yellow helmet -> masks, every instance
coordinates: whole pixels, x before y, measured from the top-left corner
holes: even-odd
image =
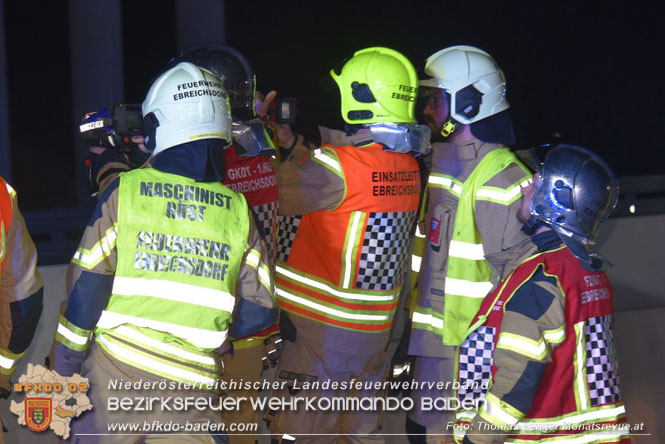
[[[342,118],[349,124],[363,124],[384,122],[399,123],[415,123],[414,111],[418,82],[416,72],[412,64],[404,55],[392,49],[383,47],[370,47],[357,52],[338,69],[334,68],[329,72],[340,90]]]

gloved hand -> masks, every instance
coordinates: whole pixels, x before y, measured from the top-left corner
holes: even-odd
[[[281,355],[281,351],[283,348],[283,341],[281,336],[279,333],[269,337],[264,340],[265,354],[262,358],[263,367],[264,371],[270,367],[275,367],[277,364]]]
[[[415,361],[415,357],[408,355],[408,348],[411,332],[411,322],[409,319],[405,324],[403,333],[391,360],[389,380],[400,383],[398,388],[394,388],[389,383],[388,396],[396,396],[403,392],[402,383],[411,381],[414,369]],[[403,395],[407,395],[409,391],[405,390]]]
[[[111,180],[107,180],[111,175],[130,170],[130,166],[126,157],[118,151],[101,147],[90,147],[90,155],[86,160],[86,165],[88,168],[89,179],[92,197],[96,197],[102,191]]]
[[[123,153],[117,150],[96,146],[90,147],[90,155],[86,160],[86,165],[89,169],[89,179],[93,197],[104,190],[110,181],[105,180],[114,174],[141,167],[150,159],[150,154],[144,144],[144,138],[141,136],[133,136],[128,152]]]
[[[265,97],[260,91],[256,91],[256,110],[257,114],[263,121],[267,123],[269,127],[268,129],[273,132],[276,140],[278,147],[285,148],[294,147],[297,137],[290,124],[282,124],[274,122],[268,122],[268,112],[272,103],[277,98],[277,92],[271,89]]]

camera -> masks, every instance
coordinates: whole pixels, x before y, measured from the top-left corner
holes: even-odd
[[[268,111],[268,116],[274,123],[283,124],[293,124],[296,122],[297,106],[297,100],[294,98],[277,98],[272,102]]]
[[[121,154],[126,160],[130,168],[136,168],[142,165],[150,155],[142,151],[132,140],[132,136],[143,136],[143,120],[141,104],[112,104],[107,108],[97,111],[86,113],[82,118],[79,128],[83,141],[90,147],[97,146],[113,150]],[[98,154],[91,153],[84,161],[91,190],[91,197],[96,198],[99,192],[99,185],[97,175],[101,166]],[[102,177],[118,171],[110,168]]]
[[[82,139],[89,146],[98,146],[106,148],[115,149],[124,153],[130,152],[132,144],[132,136],[143,135],[143,121],[141,104],[113,104],[107,108],[97,111],[86,113],[82,118],[80,127],[79,127]]]

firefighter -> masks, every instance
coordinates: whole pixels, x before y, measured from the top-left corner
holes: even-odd
[[[259,232],[244,197],[220,183],[224,173],[224,148],[232,141],[230,104],[219,79],[209,72],[185,61],[165,71],[152,85],[143,104],[146,149],[152,153],[149,167],[122,173],[102,193],[68,271],[68,300],[57,327],[53,352],[53,367],[65,377],[79,372],[90,381],[89,397],[94,408],[72,424],[73,441],[80,444],[128,442],[122,435],[90,435],[107,433],[108,423],[187,424],[219,423],[218,413],[209,408],[180,411],[176,409],[112,409],[107,403],[109,396],[127,396],[127,391],[113,391],[112,381],[142,381],[163,383],[131,391],[132,397],[154,397],[167,400],[182,396],[205,399],[208,407],[214,406],[220,392],[221,356],[229,348],[228,331],[232,321],[237,331],[249,334],[276,323],[273,276],[268,249]],[[201,434],[179,435],[163,442],[218,442],[222,437]]]
[[[405,271],[409,233],[415,218],[420,190],[419,167],[414,157],[429,148],[429,129],[416,123],[413,114],[417,88],[417,77],[413,66],[402,54],[389,48],[373,47],[359,51],[329,72],[342,105],[334,112],[346,127],[344,131],[326,129],[327,138],[337,143],[318,147],[303,163],[283,162],[278,171],[281,221],[276,272],[281,328],[285,344],[275,378],[286,389],[274,391],[274,395],[288,399],[292,396],[323,397],[340,396],[348,398],[373,397],[383,393],[372,384],[386,380],[387,366],[385,351]],[[377,434],[381,424],[379,411],[299,411],[267,411],[274,439],[287,442],[297,433],[296,442],[382,442]],[[334,382],[347,384],[352,380],[362,384],[353,388],[300,390],[302,384]]]
[[[410,306],[410,322],[404,332],[411,335],[407,353],[415,357],[415,364],[411,370],[414,380],[421,384],[453,381],[455,351],[480,303],[503,272],[502,252],[518,243],[527,241],[516,218],[519,205],[520,187],[531,175],[507,147],[514,142],[513,126],[509,115],[504,74],[490,55],[480,49],[468,46],[453,46],[437,52],[426,60],[424,72],[427,77],[419,82],[423,119],[432,131],[433,148],[432,163],[427,186],[424,223],[417,235],[424,236],[421,246],[423,253],[417,281],[417,293]],[[410,392],[416,406],[407,415],[407,431],[412,442],[423,442],[426,433],[428,442],[452,443],[451,431],[445,427],[454,417],[453,412],[442,410],[420,410],[421,398],[451,396],[450,390],[422,389]],[[393,362],[394,373],[405,367],[405,363]],[[417,270],[419,258],[412,261]]]
[[[278,193],[277,179],[271,157],[275,154],[275,147],[267,134],[262,120],[257,117],[255,110],[255,75],[247,59],[234,48],[213,42],[193,46],[181,54],[174,62],[187,61],[209,70],[222,80],[223,87],[229,93],[233,122],[233,144],[225,151],[226,175],[222,183],[245,196],[255,215],[260,229],[268,245],[271,258],[276,256]],[[282,343],[277,323],[262,331],[240,339],[232,324],[230,332],[233,350],[223,356],[224,372],[222,379],[227,382],[244,380],[253,383],[260,382],[262,373],[265,368],[276,365]],[[236,409],[226,409],[221,412],[224,423],[253,423],[258,425],[260,412],[253,409],[250,402],[244,402]],[[243,432],[238,434],[229,433],[231,444],[253,444],[258,438],[256,434]],[[238,398],[259,397],[258,389],[228,390],[227,396]]]
[[[37,269],[37,253],[19,209],[15,190],[0,177],[0,380],[0,397],[7,398],[11,392],[11,384],[10,379],[16,368],[17,362],[25,353],[33,338],[43,308],[43,285],[41,277]],[[0,418],[0,443],[4,443],[2,436],[2,421]]]
[[[485,298],[472,323],[472,330],[459,348],[458,372],[460,386],[458,397],[470,405],[481,399],[478,410],[459,410],[460,425],[456,429],[458,442],[469,444],[502,444],[509,434],[509,442],[577,442],[630,443],[625,423],[626,416],[620,388],[617,357],[611,331],[612,289],[603,270],[603,259],[593,251],[599,227],[616,206],[618,195],[617,179],[605,162],[587,149],[570,145],[561,145],[550,149],[544,157],[544,163],[532,162],[539,170],[531,184],[523,188],[519,219],[532,242],[512,249],[510,258],[519,266]],[[463,427],[471,425],[465,437]],[[603,423],[607,430],[599,429]]]

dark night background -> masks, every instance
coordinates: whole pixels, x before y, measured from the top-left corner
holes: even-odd
[[[508,95],[520,147],[549,141],[553,132],[561,133],[564,141],[585,146],[604,155],[619,176],[665,174],[664,42],[662,17],[657,3],[577,1],[543,2],[384,1],[380,2],[241,1],[226,0],[226,42],[246,55],[256,71],[259,91],[277,90],[282,97],[297,97],[300,105],[298,131],[316,137],[314,114],[327,103],[318,99],[318,81],[335,63],[364,47],[377,45],[392,47],[404,53],[419,70],[428,55],[447,46],[466,43],[489,51],[503,69],[508,81]],[[70,71],[67,2],[59,1],[34,2],[5,0],[4,7],[13,184],[19,191],[24,211],[76,206],[75,191],[74,126],[71,121],[71,92],[73,88]],[[141,102],[154,76],[177,51],[173,0],[122,1],[125,97],[117,97],[118,102]]]

